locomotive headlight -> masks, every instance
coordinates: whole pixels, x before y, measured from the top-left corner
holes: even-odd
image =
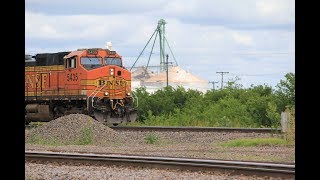
[[[114,75],[114,68],[110,68],[110,75]]]
[[[129,91],[127,94],[127,96],[130,96],[131,95]]]
[[[104,96],[108,96],[108,92],[103,93],[106,95]]]

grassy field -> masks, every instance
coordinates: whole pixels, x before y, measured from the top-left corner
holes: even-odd
[[[294,145],[294,143],[290,141],[286,141],[285,139],[279,138],[275,138],[271,137],[269,138],[261,138],[243,139],[237,139],[222,143],[219,145],[226,147],[241,147],[258,146],[279,146]]]

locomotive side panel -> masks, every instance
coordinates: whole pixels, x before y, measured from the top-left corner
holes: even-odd
[[[25,70],[25,95],[26,99],[37,99],[48,98],[48,96],[56,96],[61,89],[61,85],[60,87],[59,84],[60,75],[64,73],[63,68],[63,66],[59,66],[57,65],[55,66],[42,66],[26,67]]]

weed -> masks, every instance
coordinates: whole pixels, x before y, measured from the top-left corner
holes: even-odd
[[[159,137],[157,135],[153,134],[148,134],[144,139],[147,144],[154,144],[158,142],[159,141]]]

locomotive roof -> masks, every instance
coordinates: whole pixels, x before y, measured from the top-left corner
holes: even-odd
[[[83,53],[85,50],[76,50],[78,51],[73,51],[70,53],[64,56],[64,58],[69,58],[75,56],[77,56]]]
[[[34,56],[32,57],[35,59],[35,63],[25,63],[25,66],[41,66],[58,65],[63,65],[64,63],[63,57],[71,52],[58,52],[56,53],[41,53],[37,54]]]
[[[108,51],[110,55],[110,53],[116,54],[116,52],[108,49],[96,48],[88,48],[84,49],[78,49],[74,51],[70,51],[53,53],[41,53],[34,55],[36,56],[32,56],[35,60],[37,62],[30,63],[26,63],[26,66],[40,66],[59,65],[63,65],[64,63],[64,58],[69,58],[75,56],[79,56],[86,52],[88,52],[88,50],[95,50],[93,51],[101,50]],[[30,59],[29,55],[26,55],[26,62],[29,57]]]
[[[117,53],[113,50],[104,49],[100,48],[86,48],[84,49],[77,49],[76,51],[72,51],[72,52],[64,56],[64,58],[69,58],[74,56],[78,56],[85,52],[87,52],[89,50],[100,50],[109,51],[109,53],[111,52],[115,52],[115,54]]]

